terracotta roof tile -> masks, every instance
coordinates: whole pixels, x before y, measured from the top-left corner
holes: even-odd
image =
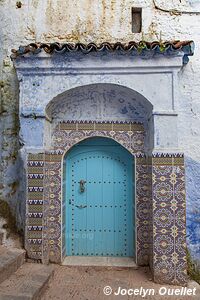
[[[79,43],[62,43],[64,44],[56,43],[31,43],[26,46],[20,46],[18,50],[12,49],[12,53],[11,57],[14,58],[29,53],[37,54],[43,51],[49,54],[55,53],[78,52],[78,51],[87,54],[91,52],[96,52],[107,51],[109,52],[118,51],[140,55],[159,53],[166,54],[172,54],[175,52],[183,52],[186,56],[190,56],[194,54],[194,41],[173,41],[159,42],[161,41],[147,42],[143,41],[137,42],[131,41],[128,43],[124,43],[118,42],[114,43],[104,42],[100,44],[91,43],[87,44]]]

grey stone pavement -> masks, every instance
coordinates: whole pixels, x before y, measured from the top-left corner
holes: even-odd
[[[143,299],[147,300],[151,299],[160,300],[189,300],[191,299],[200,300],[200,289],[198,284],[194,282],[189,282],[188,288],[197,288],[196,292],[196,296],[190,296],[184,295],[180,296],[169,296],[159,295],[160,288],[162,288],[161,292],[165,291],[163,287],[167,289],[169,292],[182,288],[180,287],[165,285],[161,285],[153,283],[151,274],[148,268],[139,268],[136,270],[129,268],[89,267],[65,266],[55,266],[55,272],[52,280],[50,281],[49,286],[40,300],[68,300],[72,299],[77,300],[105,300],[103,299],[112,300]],[[143,291],[148,292],[148,289],[154,289],[155,293],[154,295],[152,294],[144,296],[144,292],[140,295],[114,295],[114,292],[117,292],[119,287],[123,289],[139,289],[143,286]],[[103,291],[105,286],[111,287],[112,291],[111,295],[105,295]],[[108,287],[105,292],[111,292]]]

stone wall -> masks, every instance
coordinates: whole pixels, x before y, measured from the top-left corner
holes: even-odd
[[[200,1],[190,0],[171,0],[167,1],[161,0],[139,0],[135,1],[127,0],[87,0],[81,1],[75,0],[71,1],[53,0],[23,0],[21,5],[16,6],[16,1],[0,0],[0,10],[1,20],[0,33],[1,39],[0,62],[0,89],[1,93],[0,104],[0,124],[1,134],[0,138],[1,152],[1,160],[0,165],[1,175],[0,184],[1,198],[9,202],[16,214],[19,227],[23,227],[24,217],[24,206],[20,198],[21,192],[19,186],[19,169],[22,168],[17,153],[21,146],[18,137],[18,96],[19,92],[17,78],[10,58],[11,48],[17,48],[21,44],[28,44],[35,41],[48,42],[64,42],[68,41],[75,42],[79,41],[84,42],[121,41],[126,42],[132,40],[138,41],[144,39],[148,41],[159,40],[182,40],[193,39],[196,45],[195,54],[187,65],[183,67],[179,75],[179,87],[181,96],[176,107],[179,115],[178,119],[179,145],[185,153],[186,169],[187,209],[187,234],[189,247],[193,254],[193,258],[200,260],[200,239],[198,235],[200,211],[198,203],[200,199],[199,193],[200,177],[199,173],[200,155],[200,106],[199,102],[200,92],[199,82],[200,70],[199,40],[200,16]],[[143,7],[143,18],[142,33],[135,34],[131,33],[131,7]]]

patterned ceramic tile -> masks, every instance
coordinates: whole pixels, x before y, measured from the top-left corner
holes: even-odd
[[[150,190],[151,182],[151,175],[149,172],[148,162],[146,157],[143,155],[138,155],[136,158],[136,200],[137,206],[136,204],[137,227],[137,263],[140,265],[145,265],[149,264],[149,254],[150,250],[149,237],[149,224],[150,216],[149,212],[151,200],[151,188]]]
[[[153,199],[153,240],[154,238],[153,249],[152,263],[154,270],[154,278],[156,282],[179,284],[185,285],[187,281],[186,250],[186,245],[185,241],[186,237],[185,227],[186,229],[185,218],[185,190],[184,167],[184,158],[182,153],[172,154],[162,154],[153,155],[152,177],[153,179],[153,193],[152,191]]]
[[[25,240],[27,252],[29,256],[35,259],[42,259],[42,256],[43,226],[43,180],[44,156],[41,152],[36,154],[29,154],[27,162],[27,167],[28,171],[27,178],[27,195],[26,212],[27,216],[26,221],[26,235]]]

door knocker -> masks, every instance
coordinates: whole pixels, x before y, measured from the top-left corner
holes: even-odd
[[[79,181],[80,187],[80,191],[82,194],[85,190],[85,185],[86,181],[82,180]]]

